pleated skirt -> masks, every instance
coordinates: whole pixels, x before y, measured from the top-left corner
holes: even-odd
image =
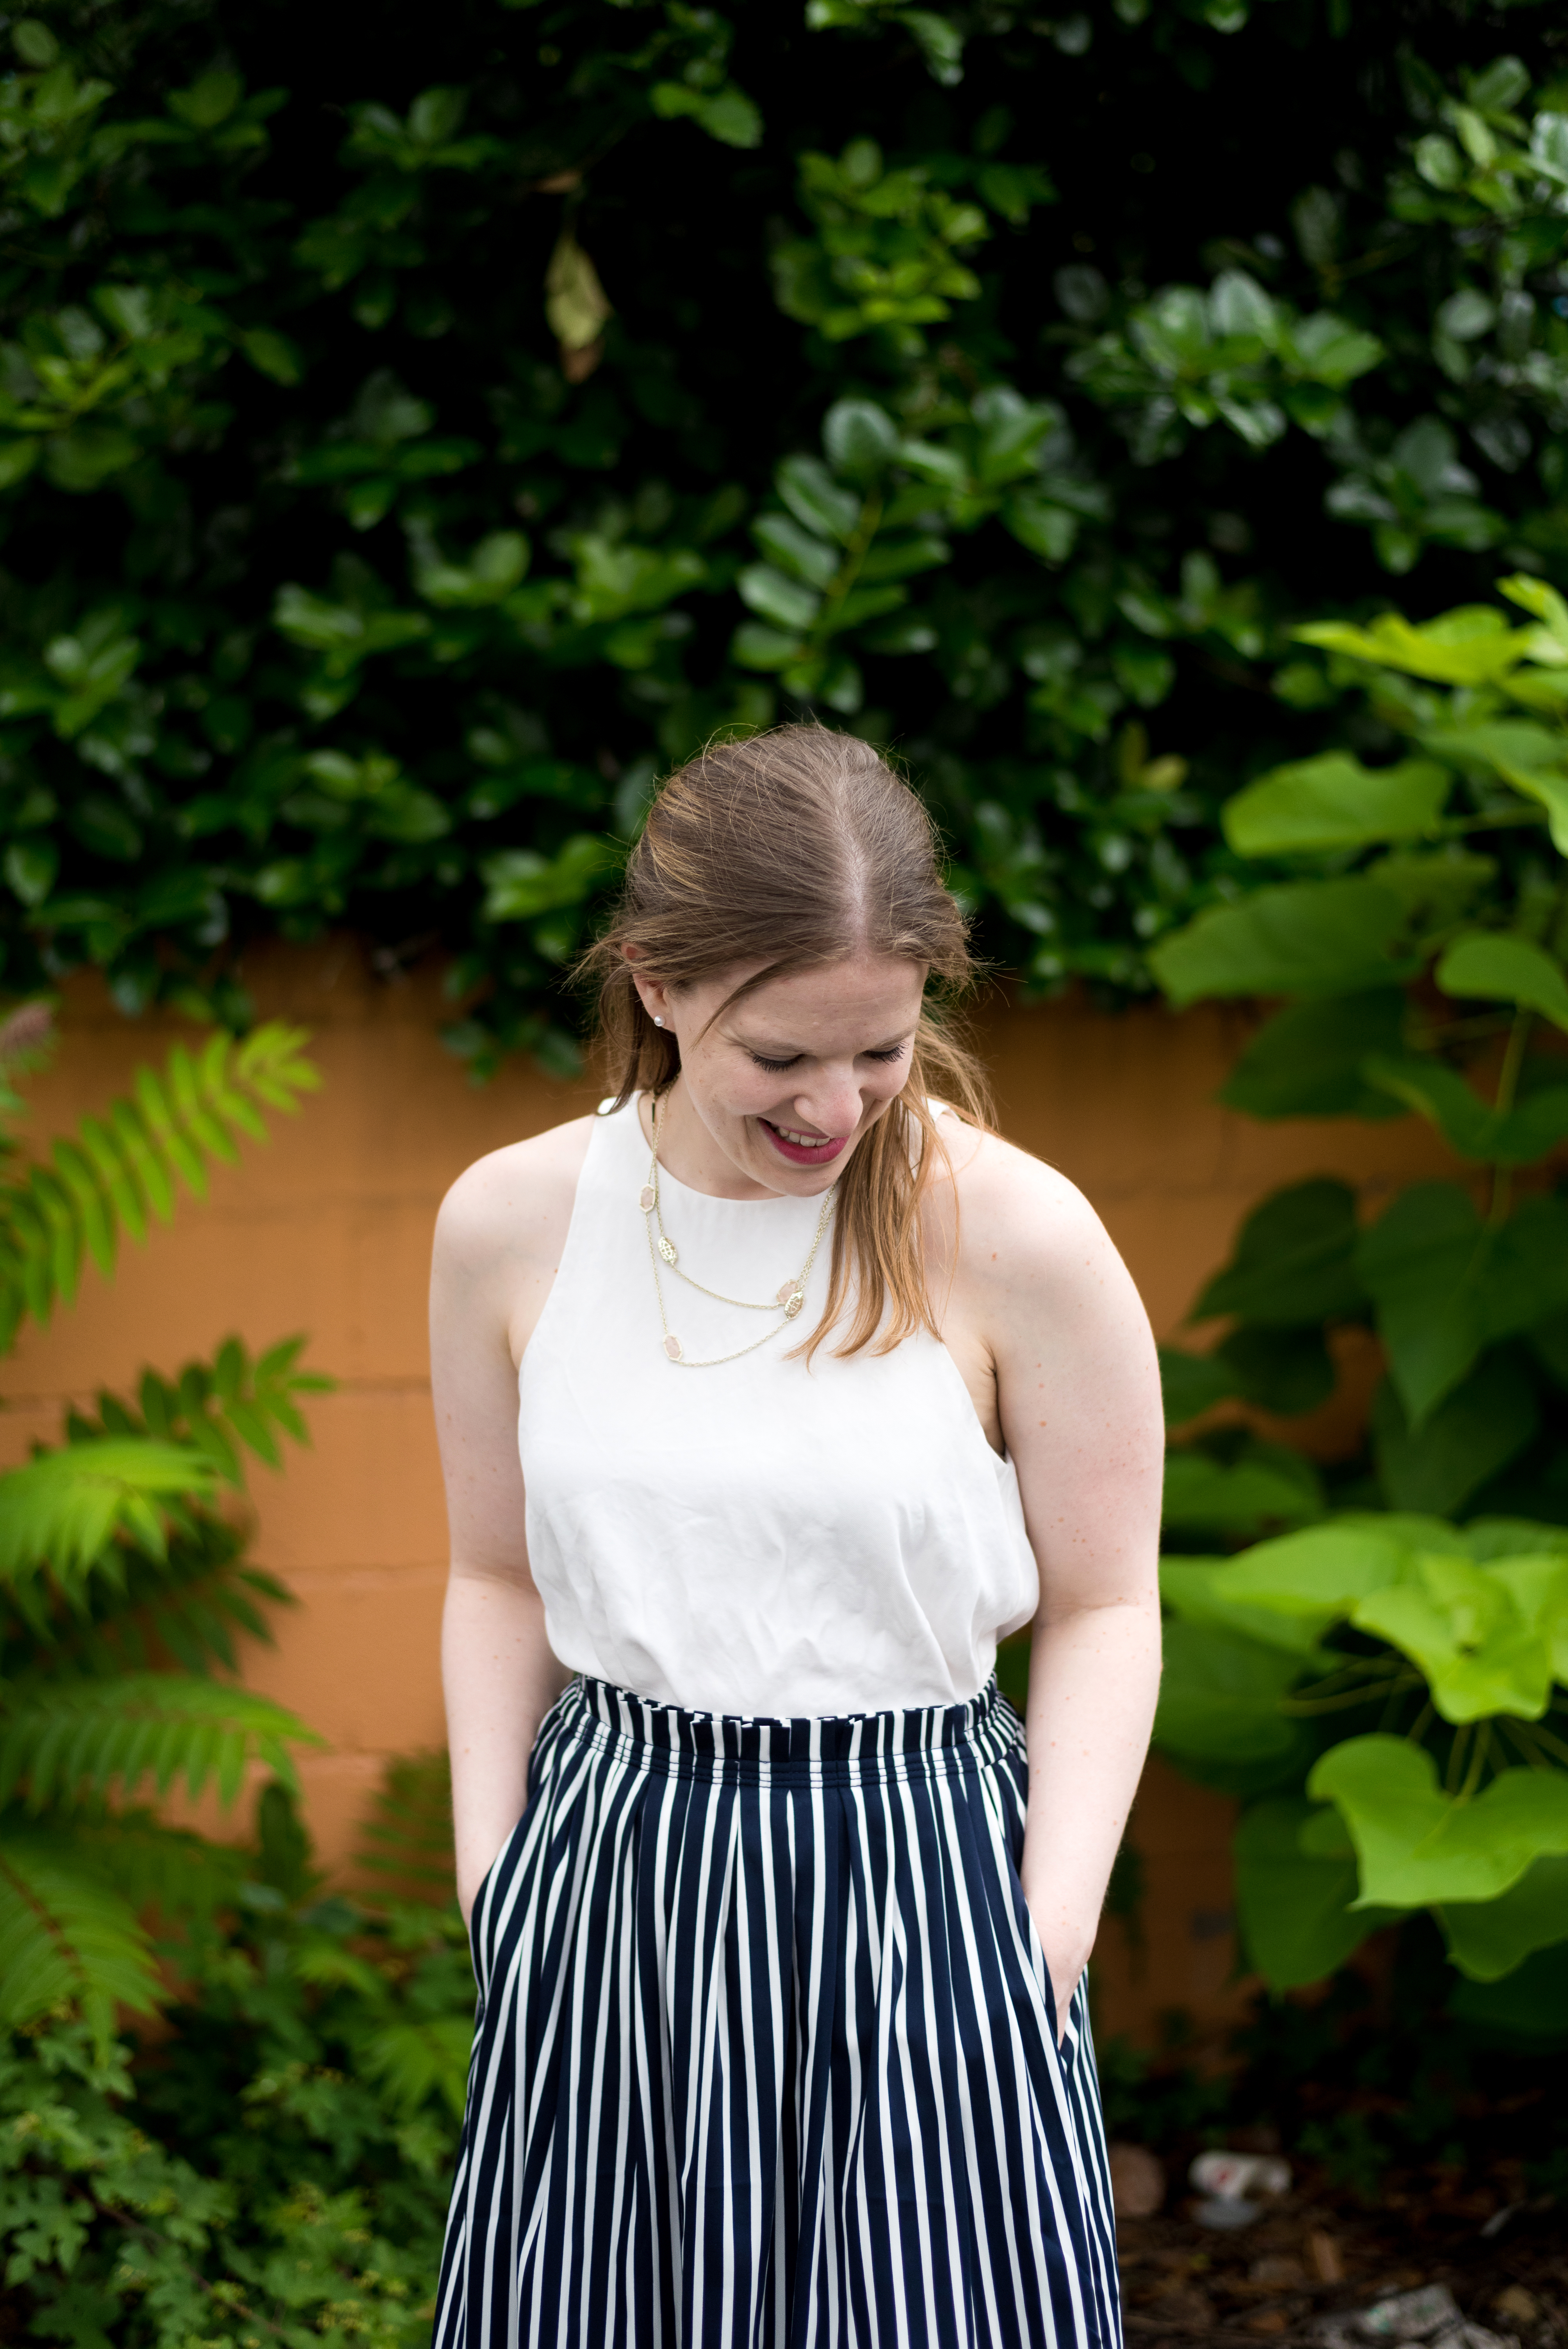
[[[1026,1787],[1022,1726],[992,1685],[970,1704],[822,1720],[766,1721],[692,1713],[580,1679],[546,1716],[532,1754],[526,1810],[482,1886],[471,1921],[480,2012],[438,2301],[435,2349],[1010,2349],[1040,2344],[1109,2349],[1120,2340],[1112,2207],[1084,1991],[1076,1992],[1058,2051],[1051,1985],[1018,1878]]]

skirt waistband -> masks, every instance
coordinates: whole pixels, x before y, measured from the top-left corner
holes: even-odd
[[[1021,1723],[992,1678],[974,1699],[956,1704],[836,1716],[783,1719],[710,1713],[662,1703],[584,1675],[571,1682],[560,1702],[562,1730],[586,1735],[597,1745],[618,1744],[627,1764],[674,1776],[819,1783],[936,1776],[988,1766],[1015,1753],[1022,1736]]]

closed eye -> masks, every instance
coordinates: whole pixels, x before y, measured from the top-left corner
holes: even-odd
[[[771,1059],[753,1050],[750,1056],[757,1066],[770,1072],[782,1072],[798,1064],[801,1056],[798,1054],[786,1059]],[[861,1057],[881,1063],[894,1063],[903,1057],[906,1048],[903,1043],[895,1046],[868,1051]]]

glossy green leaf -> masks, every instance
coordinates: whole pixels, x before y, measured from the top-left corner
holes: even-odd
[[[787,457],[778,467],[775,478],[778,493],[795,519],[808,531],[829,542],[846,542],[853,533],[860,514],[860,501],[839,484],[820,460],[808,454]]]
[[[747,565],[738,575],[736,585],[748,606],[783,630],[799,634],[810,628],[820,608],[821,598],[815,591],[791,579],[769,564]]]
[[[1418,838],[1430,832],[1439,818],[1451,784],[1448,771],[1429,761],[1408,760],[1387,768],[1368,769],[1348,753],[1335,751],[1273,770],[1227,802],[1222,815],[1226,840],[1239,854],[1253,858]]]
[[[1320,1757],[1311,1771],[1307,1792],[1316,1799],[1333,1801],[1345,1818],[1360,1862],[1359,1906],[1414,1907],[1492,1899],[1518,1882],[1539,1857],[1568,1855],[1568,1771],[1507,1768],[1473,1797],[1462,1802],[1442,1793],[1434,1757],[1425,1749],[1391,1736],[1377,1734],[1346,1740]]]
[[[554,858],[549,859],[531,850],[500,851],[480,868],[487,893],[485,906],[487,917],[499,923],[534,918],[546,912],[580,904],[614,867],[618,860],[613,844],[598,834],[577,834],[569,839]]]
[[[1298,640],[1449,685],[1477,685],[1508,673],[1528,652],[1530,631],[1509,629],[1505,617],[1493,607],[1478,606],[1445,616],[1443,620],[1417,626],[1392,613],[1380,616],[1365,629],[1342,622],[1308,623],[1293,631]]]
[[[751,534],[764,553],[779,569],[819,590],[828,587],[835,576],[841,559],[836,550],[814,532],[803,529],[791,516],[774,513],[759,516],[751,526]]]
[[[1353,877],[1264,888],[1238,904],[1211,907],[1183,929],[1159,942],[1150,954],[1150,968],[1170,999],[1180,1008],[1207,997],[1284,994],[1342,994],[1361,991],[1405,975],[1409,966],[1396,952],[1404,924],[1404,909],[1397,895],[1367,878]]]
[[[823,450],[835,471],[855,480],[873,479],[895,458],[899,443],[898,429],[885,410],[872,401],[851,398],[840,400],[830,409],[823,424]]]

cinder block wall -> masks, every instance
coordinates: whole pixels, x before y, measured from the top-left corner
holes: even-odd
[[[32,1439],[53,1436],[66,1401],[133,1383],[147,1362],[170,1371],[236,1331],[254,1349],[299,1330],[310,1333],[309,1359],[340,1381],[311,1412],[315,1448],[253,1479],[257,1559],[284,1578],[300,1603],[278,1619],[276,1646],[247,1654],[245,1675],[325,1733],[330,1749],[302,1763],[312,1824],[325,1859],[346,1866],[361,1809],[390,1754],[438,1744],[444,1734],[437,1657],[446,1527],[428,1402],[425,1300],[429,1227],[443,1190],[475,1156],[590,1108],[597,1088],[560,1085],[518,1065],[479,1091],[440,1045],[438,974],[386,985],[373,979],[352,940],[308,948],[253,954],[244,973],[263,1013],[308,1027],[325,1090],[235,1168],[218,1170],[205,1205],[182,1200],[174,1228],[125,1251],[112,1286],[88,1271],[79,1300],[43,1332],[28,1327],[1,1374],[0,1465],[24,1458]],[[1088,1193],[1129,1260],[1159,1331],[1171,1332],[1249,1206],[1268,1188],[1317,1171],[1343,1172],[1377,1194],[1441,1165],[1441,1153],[1414,1120],[1372,1127],[1320,1123],[1259,1127],[1218,1109],[1212,1097],[1245,1031],[1241,1015],[1207,1009],[1177,1018],[1155,1007],[1112,1018],[1074,1005],[1020,1010],[995,1001],[980,1024],[1009,1137],[1060,1166]],[[1133,1823],[1149,1878],[1141,1955],[1109,1923],[1099,1965],[1101,2028],[1147,2033],[1161,2009],[1181,2004],[1217,2024],[1237,2002],[1227,1857],[1230,1808],[1153,1763]],[[94,982],[67,990],[62,1046],[53,1068],[30,1083],[31,1131],[43,1140],[125,1088],[139,1061],[162,1057],[181,1023],[123,1020]],[[1315,1423],[1317,1448],[1332,1450],[1337,1433],[1332,1407]]]

